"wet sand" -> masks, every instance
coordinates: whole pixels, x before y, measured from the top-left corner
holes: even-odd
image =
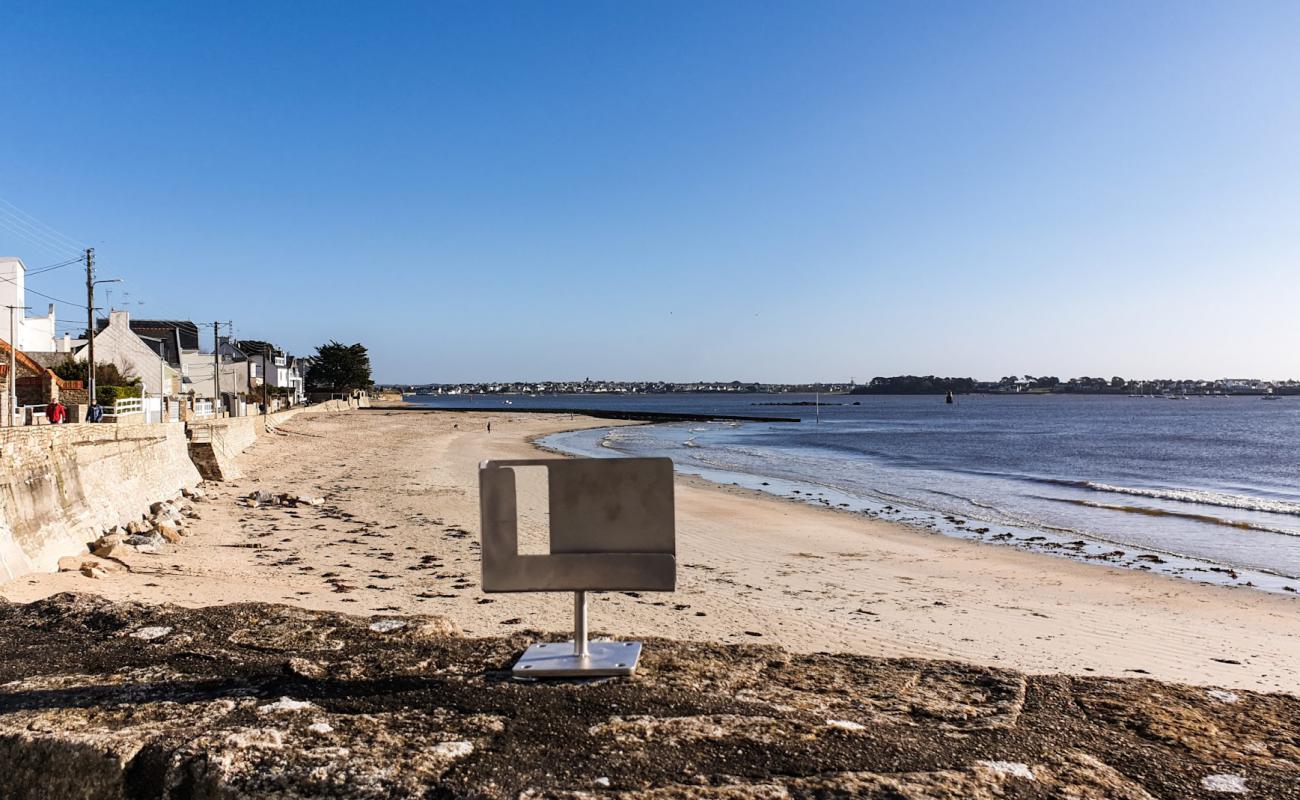
[[[831,651],[952,659],[1037,672],[1150,677],[1199,684],[1300,693],[1300,599],[1239,588],[1219,587],[962,540],[689,478],[677,479],[679,590],[671,594],[610,593],[592,596],[591,625],[594,633],[777,644],[802,652]],[[21,602],[68,590],[192,606],[255,600],[360,614],[415,612],[448,615],[471,635],[492,635],[530,628],[559,631],[571,625],[569,595],[483,594],[479,589],[477,465],[482,459],[537,457],[532,438],[560,430],[618,424],[579,416],[370,411],[299,416],[239,456],[245,479],[211,486],[184,541],[160,555],[135,554],[106,578],[92,579],[76,573],[30,576],[0,586],[0,595]],[[525,552],[544,549],[541,476],[520,478],[521,508],[534,521],[520,532]],[[249,508],[238,500],[255,489],[326,497],[323,506]]]

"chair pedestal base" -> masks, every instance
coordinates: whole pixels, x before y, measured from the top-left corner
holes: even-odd
[[[637,667],[642,646],[640,642],[606,641],[592,641],[587,643],[588,654],[584,656],[575,655],[574,641],[558,643],[539,643],[531,645],[515,664],[511,673],[516,677],[594,677],[631,675]]]

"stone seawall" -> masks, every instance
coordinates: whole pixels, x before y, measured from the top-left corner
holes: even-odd
[[[357,402],[334,401],[268,415],[223,419],[189,424],[181,423],[147,424],[74,424],[0,429],[0,582],[33,572],[55,570],[60,557],[87,553],[86,545],[108,528],[140,519],[154,502],[170,499],[202,479],[225,480],[239,475],[234,458],[260,436],[298,414],[341,411],[357,407]]]
[[[35,571],[52,571],[60,557],[81,552],[106,528],[140,518],[152,502],[173,497],[184,487],[196,485],[201,478],[187,454],[185,429],[181,422],[149,425],[74,424],[0,430],[0,580],[6,580]]]

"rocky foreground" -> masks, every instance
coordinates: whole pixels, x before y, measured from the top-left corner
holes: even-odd
[[[439,617],[355,617],[258,603],[197,609],[113,603],[88,595],[62,594],[36,603],[0,605],[0,796],[5,798],[584,797],[695,798],[791,797],[976,798],[1030,797],[1081,798],[1300,797],[1300,698],[1164,684],[1146,680],[1034,676],[951,663],[829,655],[793,655],[774,648],[649,640],[637,677],[589,683],[512,681],[508,668],[531,637],[465,638]]]

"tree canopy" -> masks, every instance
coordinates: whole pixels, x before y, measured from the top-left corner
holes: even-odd
[[[332,340],[328,343],[317,347],[316,356],[306,375],[307,386],[310,390],[340,392],[370,389],[373,385],[370,361],[366,347],[359,343],[348,345]]]

